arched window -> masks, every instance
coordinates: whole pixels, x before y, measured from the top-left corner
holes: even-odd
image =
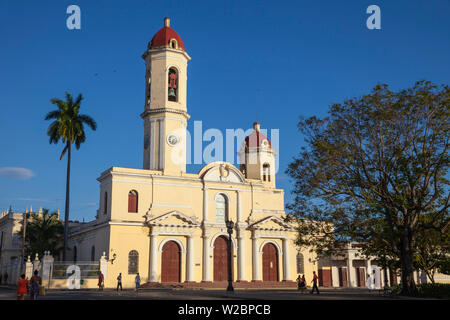
[[[177,47],[177,40],[175,39],[171,39],[170,42],[170,47],[174,49],[177,49],[178,45]]]
[[[137,213],[138,211],[138,195],[137,191],[133,190],[131,190],[128,195],[128,212],[133,213]]]
[[[139,256],[138,252],[135,250],[133,250],[129,252],[128,263],[128,274],[136,274],[139,272],[138,268]]]
[[[270,165],[267,163],[266,162],[263,166],[263,181],[267,181],[270,182]]]
[[[95,246],[92,246],[91,249],[91,261],[95,261]]]
[[[147,106],[150,105],[151,97],[151,71],[147,69],[147,73],[146,78],[148,79],[146,85],[146,104]]]
[[[106,214],[107,214],[107,209],[108,199],[107,192],[105,192],[104,195],[104,202],[103,213]]]
[[[218,194],[216,197],[216,221],[219,222],[225,222],[226,218],[227,220],[228,212],[228,205],[226,197],[222,194]]]
[[[176,69],[174,68],[170,68],[168,74],[168,100],[171,101],[177,102],[178,100],[178,73]]]
[[[302,253],[298,253],[296,257],[297,273],[298,274],[304,274],[304,257]]]
[[[75,245],[73,248],[73,262],[76,262],[77,260],[77,248]]]

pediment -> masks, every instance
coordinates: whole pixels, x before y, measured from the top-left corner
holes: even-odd
[[[288,223],[284,222],[281,218],[274,216],[270,216],[265,218],[250,225],[251,230],[252,229],[265,230],[291,230],[292,226]]]
[[[229,163],[225,162],[213,162],[206,166],[200,170],[199,175],[203,180],[208,181],[232,182],[237,183],[242,183],[246,181],[242,173],[236,167]]]
[[[198,226],[199,224],[196,217],[195,216],[191,217],[184,214],[178,211],[173,211],[166,213],[157,217],[149,219],[147,224],[153,225],[157,225],[176,226],[185,225]]]

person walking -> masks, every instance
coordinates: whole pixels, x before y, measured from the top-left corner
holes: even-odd
[[[119,290],[119,286],[121,291],[123,290],[122,287],[122,276],[120,272],[118,277],[117,278],[117,282],[118,280],[117,285],[117,290],[116,288],[117,292]]]
[[[298,284],[297,290],[301,291],[303,294],[306,289],[306,283],[305,276],[300,276],[300,274],[299,273],[297,280],[296,278],[297,282],[297,286]]]
[[[297,284],[297,290],[300,290],[301,284],[301,275],[299,274],[296,280]]]
[[[98,280],[98,286],[100,291],[103,291],[104,283],[104,276],[102,272],[100,270]]]
[[[38,276],[38,270],[35,270],[33,275],[30,280],[30,299],[33,300],[37,300],[37,297],[39,293],[40,287],[42,283],[42,280],[40,276]]]
[[[17,292],[17,300],[24,300],[28,290],[28,281],[29,280],[25,279],[25,274],[22,274],[20,279],[18,280],[17,285],[17,289],[16,294]]]
[[[135,286],[135,291],[138,291],[138,289],[140,286],[140,281],[141,281],[139,273],[138,272],[135,278],[135,282],[136,288]]]
[[[318,277],[319,276],[317,276],[315,271],[313,271],[313,278],[312,283],[313,281],[313,287],[311,293],[312,295],[314,292],[315,289],[317,292],[317,294],[319,294],[319,290],[317,285]]]

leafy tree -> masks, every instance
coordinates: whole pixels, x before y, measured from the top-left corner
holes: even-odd
[[[378,258],[388,255],[393,260],[398,259],[401,266],[402,294],[414,296],[417,292],[413,277],[414,262],[419,234],[433,229],[442,234],[449,231],[450,222],[449,211],[449,182],[447,178],[449,163],[449,127],[450,88],[445,85],[438,87],[430,82],[420,81],[411,88],[397,92],[390,91],[387,85],[377,85],[370,94],[332,105],[326,118],[320,119],[316,117],[300,118],[298,128],[304,134],[306,145],[288,167],[287,172],[295,181],[294,200],[287,206],[291,213],[299,217],[299,227],[298,244],[313,245],[318,252],[334,250],[339,242],[357,241],[363,243],[363,249],[378,252]],[[420,219],[426,214],[429,220]],[[303,230],[309,230],[307,237]]]
[[[442,274],[450,275],[450,258],[448,255],[443,259],[441,261],[439,267],[439,272],[444,273]]]
[[[414,261],[417,268],[425,272],[432,283],[435,283],[434,279],[434,275],[442,266],[445,262],[450,251],[450,233],[446,232],[442,233],[434,229],[430,229],[428,230],[422,230],[418,233],[417,242],[417,248]],[[427,219],[426,215],[422,218]]]
[[[80,114],[79,111],[83,97],[80,93],[75,101],[73,101],[72,96],[66,91],[66,101],[55,98],[50,100],[51,103],[56,105],[58,109],[50,112],[46,115],[45,120],[56,119],[48,126],[47,134],[50,138],[50,143],[58,143],[60,138],[65,146],[60,157],[60,161],[66,152],[68,153],[67,168],[66,191],[64,229],[63,260],[66,260],[69,213],[70,179],[71,149],[73,142],[78,150],[81,144],[85,142],[86,138],[84,127],[85,124],[93,130],[96,130],[97,126],[96,122],[88,115]]]
[[[25,256],[29,255],[33,257],[37,252],[39,256],[44,256],[44,251],[50,251],[54,256],[59,254],[63,247],[63,230],[64,230],[62,222],[60,221],[56,212],[50,214],[48,209],[43,209],[42,213],[33,213],[27,215],[27,221],[25,239]],[[19,236],[23,238],[23,225]]]

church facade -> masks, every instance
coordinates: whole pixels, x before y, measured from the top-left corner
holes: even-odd
[[[300,263],[303,273],[311,274],[317,267],[314,255],[305,249],[300,255],[294,243],[296,232],[294,226],[285,222],[284,191],[276,188],[275,173],[275,153],[268,138],[260,132],[260,125],[256,121],[253,126],[254,130],[245,140],[239,153],[242,164],[239,168],[230,163],[220,161],[207,164],[197,173],[186,173],[186,129],[189,116],[187,109],[187,68],[190,58],[180,37],[170,26],[170,20],[165,18],[163,28],[158,31],[149,43],[143,57],[146,66],[145,107],[141,117],[144,123],[143,169],[113,167],[103,172],[98,179],[100,186],[100,206],[95,220],[71,229],[69,244],[74,260],[98,260],[103,254],[108,260],[108,269],[105,281],[106,286],[114,286],[118,273],[122,273],[123,285],[129,287],[133,286],[136,273],[140,274],[142,282],[206,282],[227,281],[228,253],[227,219],[234,222],[232,239],[233,264],[233,281],[295,281]]]

